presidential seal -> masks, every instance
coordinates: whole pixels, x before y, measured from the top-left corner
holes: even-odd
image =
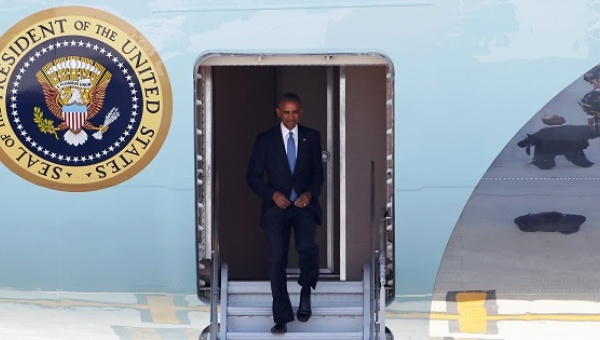
[[[0,38],[0,160],[16,174],[38,185],[61,191],[88,191],[101,189],[116,185],[139,173],[155,156],[163,144],[171,121],[172,107],[171,89],[166,71],[157,53],[136,29],[122,20],[106,12],[84,7],[59,7],[36,13],[15,25]]]

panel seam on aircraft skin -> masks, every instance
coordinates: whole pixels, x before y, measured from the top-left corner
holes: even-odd
[[[403,192],[410,192],[426,190],[439,189],[472,189],[476,186],[464,185],[436,185],[434,186],[421,186],[417,188],[406,188],[396,189],[396,191]]]
[[[303,4],[294,4],[286,6],[277,5],[269,6],[264,5],[250,6],[207,6],[202,8],[179,10],[161,10],[153,11],[151,12],[157,14],[186,12],[187,13],[200,12],[229,12],[252,11],[291,10],[314,9],[327,9],[350,8],[362,8],[385,7],[410,7],[433,6],[433,0],[428,0],[418,1],[420,0],[404,1],[400,0],[398,1],[386,1],[355,3],[340,3],[301,5]]]
[[[575,180],[596,180],[600,179],[600,177],[485,177],[481,179],[484,180],[570,180],[568,181]]]

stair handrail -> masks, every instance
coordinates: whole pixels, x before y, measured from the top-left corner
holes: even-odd
[[[219,287],[220,283],[220,271],[221,265],[219,243],[219,195],[219,175],[216,171],[215,179],[215,183],[213,212],[214,228],[211,236],[212,240],[211,258],[212,260],[212,275],[210,291],[211,296],[210,301],[210,325],[211,329],[210,334],[210,340],[217,340],[219,331],[218,322]]]
[[[370,235],[371,247],[371,280],[373,289],[371,291],[371,311],[370,320],[371,318],[369,333],[372,339],[385,339],[385,313],[386,295],[385,291],[386,279],[386,275],[385,271],[386,267],[386,228],[385,223],[389,218],[386,209],[382,209],[382,217],[379,221],[377,229],[375,219],[375,166],[374,161],[371,161],[370,186],[370,227],[371,231]],[[377,248],[375,239],[378,234],[379,243]]]
[[[370,305],[369,316],[370,320],[368,333],[369,335],[369,339],[373,339],[376,332],[375,325],[375,317],[376,313],[375,309],[377,304],[377,295],[374,293],[377,286],[375,280],[375,273],[377,268],[376,264],[376,260],[378,256],[378,250],[376,249],[375,234],[375,167],[373,159],[371,162],[370,177],[370,200],[369,204],[370,214],[370,250],[371,248],[370,271],[371,274],[369,280],[373,289],[370,290]]]
[[[379,290],[379,297],[377,301],[378,320],[377,321],[378,325],[377,332],[380,340],[385,340],[385,316],[386,294],[385,290],[386,280],[386,276],[385,272],[386,268],[386,243],[385,222],[387,218],[387,214],[385,209],[383,209],[382,217],[379,224],[379,230],[380,246],[378,267],[379,271],[379,280],[376,286]]]

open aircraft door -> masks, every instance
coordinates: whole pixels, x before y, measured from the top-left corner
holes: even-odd
[[[389,60],[378,54],[336,55],[271,55],[209,54],[200,58],[196,66],[195,95],[196,173],[198,296],[213,305],[211,324],[216,327],[218,318],[216,304],[220,301],[223,309],[225,294],[235,294],[224,286],[236,283],[248,287],[267,281],[267,243],[259,224],[260,200],[245,184],[245,172],[256,135],[278,123],[274,108],[276,100],[284,92],[296,92],[303,100],[304,111],[301,124],[320,130],[326,179],[319,199],[323,208],[323,225],[318,228],[317,242],[320,248],[321,279],[318,287],[348,282],[364,282],[363,304],[368,304],[363,311],[362,335],[385,333],[376,329],[383,314],[383,307],[376,307],[379,299],[382,305],[394,298],[393,265],[393,70]],[[292,278],[298,275],[295,251],[291,246],[288,276]],[[221,313],[221,338],[228,338],[227,315]],[[264,298],[270,300],[270,292],[260,288]],[[269,315],[260,315],[267,321]],[[339,325],[346,328],[352,325]]]

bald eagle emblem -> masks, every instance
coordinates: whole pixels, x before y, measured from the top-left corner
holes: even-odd
[[[56,128],[53,121],[49,119],[44,119],[42,109],[35,107],[34,112],[34,120],[41,132],[53,134],[58,138],[56,131],[65,131],[63,138],[69,145],[76,146],[83,145],[88,139],[88,135],[85,130],[98,131],[92,135],[98,139],[102,139],[102,134],[106,132],[109,124],[118,118],[119,113],[117,108],[113,108],[105,117],[104,124],[95,127],[90,121],[100,112],[104,104],[106,91],[112,75],[99,63],[89,58],[74,56],[68,56],[55,59],[44,66],[35,75],[42,87],[46,106],[54,116],[62,121]]]

